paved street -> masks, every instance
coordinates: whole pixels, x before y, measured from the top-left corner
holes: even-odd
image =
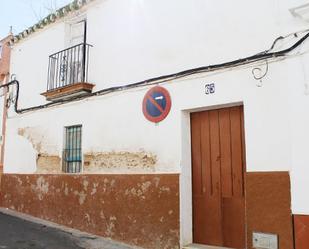
[[[41,220],[42,224],[30,221],[34,220],[38,221],[39,219],[11,211],[7,211],[1,208],[0,217],[0,249],[83,249],[132,249],[132,247],[96,236],[79,232],[71,229],[63,230],[55,228],[48,222]],[[25,219],[18,218],[23,216]],[[10,213],[15,216],[9,215]]]
[[[11,249],[44,249],[78,249],[83,247],[78,246],[78,239],[74,237],[68,233],[58,230],[54,228],[50,228],[44,225],[37,224],[14,217],[0,213],[0,249],[4,248]]]

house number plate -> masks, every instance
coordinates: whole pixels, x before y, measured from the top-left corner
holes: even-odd
[[[205,87],[205,94],[207,95],[216,93],[215,92],[215,84],[213,83],[209,83],[211,84],[206,84]]]

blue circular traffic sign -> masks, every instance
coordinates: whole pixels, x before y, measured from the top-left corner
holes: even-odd
[[[165,88],[158,86],[152,88],[148,91],[144,97],[143,104],[143,111],[144,115],[149,121],[157,123],[161,121],[167,117],[171,108],[171,100],[170,96],[168,92]]]

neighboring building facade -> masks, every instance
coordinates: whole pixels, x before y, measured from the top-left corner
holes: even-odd
[[[306,192],[309,187],[308,153],[309,143],[309,118],[307,111],[309,107],[308,66],[308,23],[303,18],[308,9],[303,0],[218,1],[204,0],[189,1],[185,0],[154,1],[132,0],[98,0],[94,1],[76,1],[15,37],[12,50],[11,70],[20,84],[17,114],[12,104],[8,113],[3,176],[1,180],[3,206],[76,228],[145,248],[180,248],[192,243],[249,249],[257,247],[254,243],[269,243],[269,249],[277,237],[279,249],[303,249],[309,247],[308,234],[309,197]],[[171,98],[171,108],[165,119],[157,123],[149,121],[144,114],[152,103],[157,109],[157,113],[147,113],[158,118],[168,106],[168,95],[145,95],[149,90],[158,85],[168,91]],[[12,95],[11,103],[17,98]],[[12,93],[17,89],[9,88]]]
[[[0,85],[4,84],[9,81],[9,77],[10,73],[9,69],[10,67],[10,42],[13,37],[14,36],[10,33],[9,35],[1,40],[0,41]],[[1,98],[2,96],[0,103],[0,137],[0,171],[2,174],[3,170],[3,164],[4,144],[4,138],[6,126],[6,108],[5,104],[6,100],[5,95],[5,89],[1,89]]]
[[[10,47],[9,43],[13,36],[11,34],[6,37],[0,40],[0,82],[3,82],[5,78],[9,73],[10,59]]]

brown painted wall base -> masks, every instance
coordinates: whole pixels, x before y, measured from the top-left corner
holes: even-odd
[[[295,249],[308,249],[309,247],[309,215],[294,215],[294,223],[295,243]]]
[[[278,234],[279,238],[279,249],[293,249],[293,229],[291,209],[290,184],[289,172],[270,172],[268,173],[247,173],[246,178],[246,204],[248,249],[252,249],[252,231]]]
[[[1,202],[2,206],[32,215],[46,220],[106,237],[145,248],[165,249],[174,248],[179,248],[179,175],[174,174],[166,175],[19,175],[3,174],[1,182]]]
[[[70,175],[63,174],[55,175],[19,175],[3,174],[1,181],[1,205],[5,207],[71,227],[149,249],[160,249],[179,248],[179,175],[175,174],[161,175]],[[267,173],[246,173],[246,180],[247,249],[252,249],[252,231],[279,234],[279,249],[293,249],[293,236],[290,193],[290,180],[288,172],[269,172]],[[309,227],[309,217],[296,215],[294,218],[296,239],[296,249],[308,249]]]

